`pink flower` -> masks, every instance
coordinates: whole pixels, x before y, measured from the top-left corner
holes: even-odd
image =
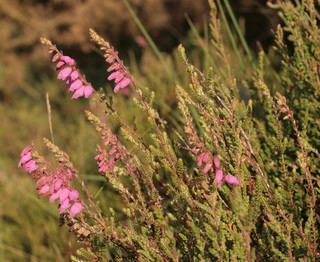
[[[213,161],[215,168],[218,168],[216,169],[220,168],[220,161],[218,157],[217,156],[213,156]]]
[[[207,152],[202,153],[198,156],[197,161],[197,166],[200,167],[203,163],[207,163],[210,158],[211,155],[210,152],[207,151]]]
[[[49,199],[50,202],[53,202],[59,199],[60,197],[61,190],[56,191],[55,193],[51,194],[50,198]]]
[[[129,86],[132,82],[132,78],[128,71],[128,70],[124,65],[122,60],[118,57],[118,53],[111,47],[110,47],[106,49],[105,57],[106,61],[110,65],[107,70],[108,73],[111,73],[108,78],[109,81],[114,80],[116,85],[115,84],[114,92],[117,93],[123,90]]]
[[[62,190],[61,191],[59,195],[60,202],[62,202],[66,199],[68,198],[69,194],[70,191],[66,188],[65,188]]]
[[[60,213],[64,213],[71,205],[69,199],[67,198],[63,201],[62,202],[60,206]]]
[[[98,150],[98,154],[95,158],[97,161],[99,169],[98,170],[99,172],[104,173],[108,172],[113,171],[115,164],[115,159],[105,150],[104,150],[99,146],[98,145],[97,152]]]
[[[68,56],[63,55],[55,46],[50,46],[49,51],[54,53],[51,60],[52,62],[56,63],[56,68],[58,71],[57,78],[64,81],[69,87],[69,92],[73,93],[72,98],[77,99],[81,97],[88,98],[93,94],[94,90],[91,84],[86,80],[85,76],[80,74],[79,70],[77,69],[75,60]]]
[[[115,79],[116,84],[117,83],[124,78],[124,77],[120,70],[116,71],[109,75],[108,80],[110,80],[110,81]]]
[[[115,165],[118,160],[122,160],[123,161],[127,164],[126,162],[128,158],[127,151],[118,139],[117,136],[114,135],[111,130],[107,130],[109,131],[103,135],[103,139],[104,145],[107,149],[103,148],[99,146],[97,147],[97,151],[98,153],[95,158],[97,162],[99,169],[98,169],[100,173],[112,172],[114,169]]]
[[[75,189],[72,188],[70,183],[72,179],[72,172],[68,169],[66,170],[62,167],[58,167],[52,171],[49,175],[43,175],[37,182],[37,187],[39,195],[44,196],[48,196],[50,202],[53,202],[59,200],[60,205],[59,208],[61,213],[67,213],[71,217],[71,213],[70,207],[76,203],[80,203],[79,200],[79,192]]]
[[[71,66],[75,66],[76,63],[75,60],[68,56],[63,56],[59,59],[62,61]]]
[[[70,217],[73,218],[82,211],[84,207],[83,206],[80,202],[77,202],[73,204],[70,210]]]
[[[68,214],[70,218],[73,218],[83,210],[84,206],[79,199],[79,193],[76,189],[72,188],[71,184],[73,176],[73,171],[63,165],[59,165],[54,170],[48,171],[49,164],[44,164],[40,161],[41,169],[39,169],[37,164],[32,155],[32,147],[28,146],[21,151],[20,157],[19,166],[29,173],[32,173],[32,177],[36,180],[36,188],[40,196],[44,196],[48,197],[50,202],[53,202],[59,200],[60,213],[64,213]],[[71,59],[65,58],[66,63],[74,64]]]
[[[201,171],[205,174],[207,174],[211,170],[213,166],[212,155],[209,151],[208,151],[201,153],[197,158],[197,166],[199,167],[203,165],[203,164],[205,165],[203,170]]]
[[[41,195],[47,195],[49,192],[50,191],[50,187],[48,185],[44,185],[44,186],[40,188],[39,193]]]
[[[118,63],[114,63],[116,64],[112,64],[107,70],[107,72],[118,71],[120,68],[121,70],[121,65]],[[109,77],[108,79],[110,80]]]
[[[37,170],[38,167],[35,160],[31,160],[28,162],[23,166],[26,172],[31,173],[32,173]]]
[[[82,85],[77,89],[75,91],[72,97],[72,99],[76,99],[83,96],[86,98],[90,97],[91,95],[94,91],[94,90],[90,84],[88,85]],[[69,90],[71,91],[71,85]]]
[[[66,80],[71,73],[72,72],[72,68],[70,67],[63,67],[65,68],[61,69],[61,72],[60,70],[57,76],[58,79],[62,80]]]
[[[220,169],[216,169],[215,178],[215,182],[218,187],[220,187],[223,183],[223,178],[224,180],[223,173],[222,169],[218,168]]]
[[[240,183],[239,179],[232,175],[229,174],[224,177],[224,181],[228,184],[234,186],[239,186],[240,184]]]
[[[32,161],[32,155],[31,151],[23,155],[22,156],[19,162],[19,167],[23,164],[24,164],[30,161],[31,159]]]
[[[123,77],[121,81],[115,86],[114,91],[116,93],[117,93],[121,90],[125,89],[131,82],[131,79],[126,77]]]
[[[79,192],[77,190],[73,189],[69,194],[69,199],[75,201],[75,200],[79,199]]]
[[[65,65],[65,62],[61,61],[59,61],[56,65],[56,69],[60,69],[61,67]]]
[[[78,89],[83,86],[83,84],[81,80],[79,79],[77,79],[71,83],[69,87],[69,91],[72,92],[74,92]]]
[[[206,174],[211,170],[212,166],[212,162],[208,162],[205,166],[202,172],[205,174]]]
[[[32,147],[30,146],[26,146],[22,151],[20,155],[20,160],[18,164],[18,167],[22,167],[27,173],[31,173],[35,172],[38,168],[36,161],[33,159],[32,154]]]
[[[61,187],[63,183],[63,180],[60,178],[59,178],[55,181],[54,185],[54,189],[56,190],[59,190]]]
[[[77,79],[81,76],[79,72],[78,71],[74,71],[70,74],[70,78],[72,82],[73,81]]]
[[[38,189],[42,187],[43,185],[47,184],[49,180],[48,178],[51,178],[48,176],[42,176],[36,183],[36,188]]]

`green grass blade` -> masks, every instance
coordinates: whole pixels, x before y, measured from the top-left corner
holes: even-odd
[[[170,77],[172,74],[168,64],[165,61],[160,51],[152,39],[150,35],[147,31],[138,17],[130,4],[127,0],[123,0],[124,3],[133,19],[136,24],[145,38],[151,48],[157,57],[160,61],[164,68],[167,72]]]
[[[241,30],[238,22],[230,5],[229,0],[224,0],[225,5],[228,13],[230,17],[234,27],[239,37],[241,43],[250,61],[254,60],[253,59],[253,57],[249,47],[247,43]]]
[[[192,33],[196,39],[200,44],[202,40],[202,39],[197,29],[193,23],[188,15],[186,15],[186,20],[190,28]],[[205,45],[204,45],[200,47],[203,51],[205,55],[205,61],[209,61],[210,63],[214,68],[215,69],[217,69],[217,65],[214,62],[214,61],[211,56],[208,47]]]
[[[228,37],[231,43],[232,47],[233,48],[236,55],[238,59],[242,69],[245,69],[244,63],[243,63],[241,54],[240,53],[237,46],[236,41],[231,30],[230,26],[228,22],[224,11],[220,0],[217,0],[217,2],[218,8],[222,18],[223,23],[227,31]]]

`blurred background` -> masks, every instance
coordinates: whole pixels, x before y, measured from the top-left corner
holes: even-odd
[[[41,138],[50,137],[45,97],[48,92],[52,109],[53,126],[55,141],[62,149],[68,152],[85,179],[94,186],[100,182],[95,180],[97,172],[93,159],[97,140],[94,130],[86,121],[82,111],[90,106],[87,101],[71,101],[63,82],[56,81],[54,68],[50,61],[46,48],[40,45],[39,38],[44,36],[50,39],[66,54],[75,58],[79,66],[96,89],[103,88],[107,94],[112,94],[112,86],[106,80],[105,66],[102,55],[89,39],[88,30],[93,28],[119,50],[120,54],[138,81],[156,91],[158,108],[164,118],[170,121],[175,103],[174,88],[176,82],[187,82],[183,67],[177,62],[175,50],[179,43],[183,43],[191,54],[195,63],[202,64],[202,56],[195,51],[201,44],[200,38],[208,39],[209,6],[207,0],[132,0],[128,2],[143,26],[139,28],[137,20],[122,0],[0,0],[0,116],[1,120],[0,137],[0,191],[2,195],[0,202],[0,261],[67,261],[66,257],[76,250],[78,244],[65,227],[58,227],[59,219],[56,207],[37,197],[31,178],[17,169],[20,150],[27,144],[34,143],[41,149]],[[230,4],[250,47],[255,51],[260,47],[268,51],[272,41],[272,31],[279,22],[279,18],[276,12],[268,7],[265,0],[231,0]],[[169,76],[159,62],[157,52],[172,65],[173,70]],[[147,41],[143,30],[147,31],[156,45],[156,49]],[[112,192],[105,190],[104,199],[113,198]],[[126,97],[119,101],[119,107],[127,105]],[[220,0],[221,8],[226,8],[225,1]],[[129,118],[135,112],[127,112]],[[232,17],[226,15],[227,21]]]

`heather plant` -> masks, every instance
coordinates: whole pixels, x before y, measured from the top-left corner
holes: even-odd
[[[305,0],[295,4],[288,2],[275,5],[284,22],[276,31],[275,55],[273,59],[262,51],[256,60],[244,42],[239,38],[243,48],[235,48],[237,38],[225,39],[221,32],[226,29],[226,23],[221,23],[217,6],[211,0],[210,42],[204,42],[202,49],[206,57],[206,65],[201,68],[192,63],[183,45],[178,46],[179,59],[188,75],[188,82],[177,83],[174,88],[179,113],[174,122],[164,120],[155,107],[156,95],[151,89],[138,82],[111,45],[94,31],[90,29],[90,37],[102,52],[106,62],[106,79],[114,81],[114,94],[108,96],[103,89],[94,91],[92,87],[79,72],[73,59],[61,53],[49,40],[42,39],[49,49],[52,61],[57,63],[57,77],[65,82],[75,98],[90,99],[93,105],[90,110],[85,110],[86,117],[95,129],[100,140],[95,159],[97,171],[110,190],[115,191],[120,199],[116,212],[111,203],[99,200],[103,188],[93,195],[89,183],[76,168],[67,154],[51,140],[44,139],[44,143],[55,158],[51,161],[39,153],[36,145],[27,146],[21,153],[19,165],[36,180],[36,187],[39,195],[48,197],[51,202],[58,202],[61,222],[75,235],[82,247],[71,257],[72,261],[259,261],[319,261],[319,223],[318,196],[320,192],[319,171],[319,118],[320,114],[319,89],[319,56],[320,40],[317,6],[314,2]],[[125,118],[121,109],[133,112],[145,120],[142,130],[134,121]],[[116,100],[125,97],[127,108],[119,107]]]

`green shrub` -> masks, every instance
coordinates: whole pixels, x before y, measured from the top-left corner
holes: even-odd
[[[305,1],[294,4],[287,2],[275,6],[281,13],[284,25],[278,27],[276,34],[275,56],[265,54],[261,51],[256,62],[242,40],[245,56],[240,48],[236,48],[237,38],[229,35],[229,41],[222,37],[221,26],[226,30],[226,23],[220,25],[214,3],[210,1],[211,7],[211,40],[202,44],[206,64],[200,69],[190,62],[183,46],[178,47],[180,58],[188,75],[188,81],[183,81],[175,87],[176,98],[179,114],[165,121],[154,107],[161,107],[161,103],[157,103],[157,94],[147,87],[135,81],[109,44],[91,30],[91,37],[101,48],[109,65],[120,64],[120,71],[115,71],[120,84],[126,77],[131,85],[131,94],[126,98],[119,94],[110,96],[101,91],[93,95],[91,112],[86,110],[87,119],[95,126],[101,139],[97,160],[101,176],[117,195],[116,208],[104,200],[104,186],[93,195],[67,154],[62,151],[51,141],[44,139],[45,144],[54,155],[62,177],[71,172],[83,192],[81,205],[84,209],[72,214],[72,207],[67,211],[62,211],[61,218],[83,245],[72,258],[73,261],[103,261],[107,259],[118,261],[258,261],[306,260],[317,261],[319,257],[319,211],[317,207],[319,190],[319,117],[320,37],[317,8],[313,1]],[[45,175],[52,176],[52,169],[34,148],[30,148],[34,169],[23,162],[22,166],[37,180]],[[62,76],[62,70],[70,66],[75,71],[72,62],[58,72],[70,87],[69,72]],[[59,51],[49,41],[44,40],[51,50],[61,58]],[[174,67],[163,60],[164,65],[172,71]],[[46,195],[45,188],[38,187],[39,193]],[[71,183],[64,185],[71,189]],[[60,211],[63,205],[60,201]]]

